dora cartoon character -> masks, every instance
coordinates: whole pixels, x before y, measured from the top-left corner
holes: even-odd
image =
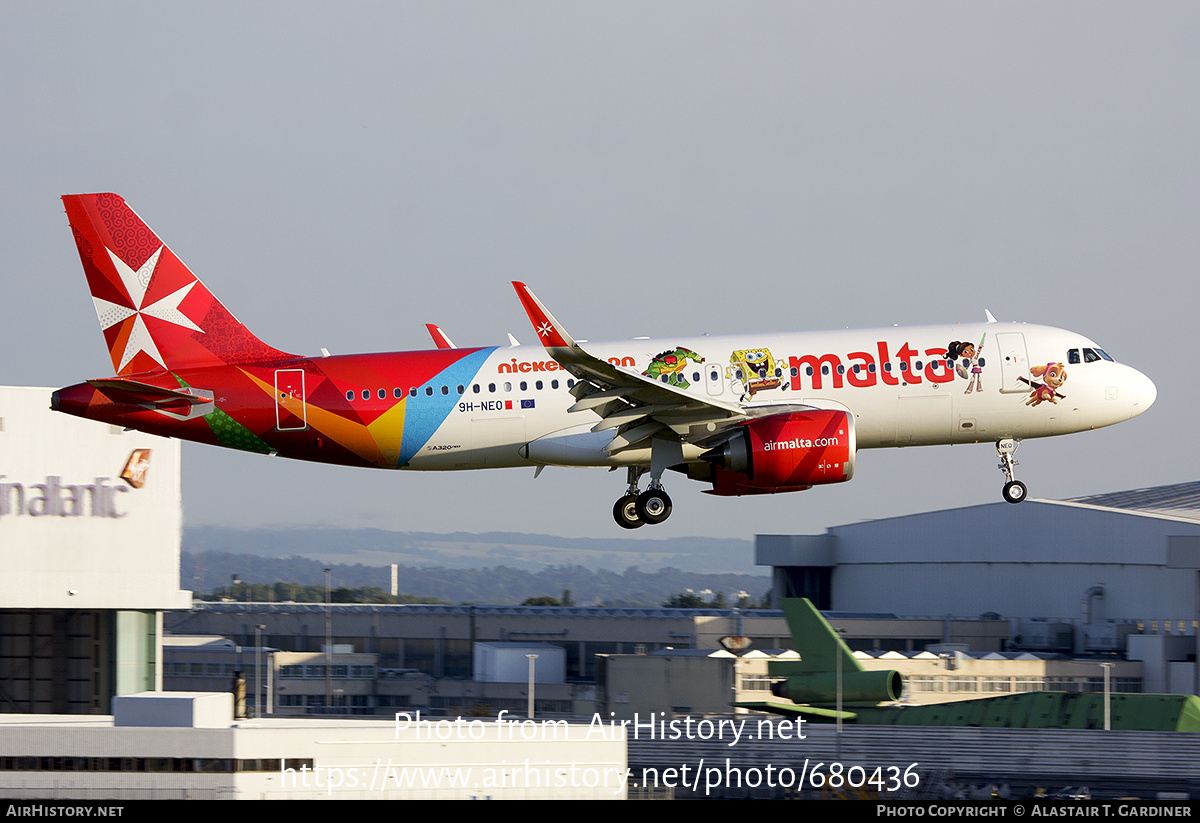
[[[959,361],[956,366],[956,370],[960,376],[968,379],[968,383],[964,394],[976,391],[982,392],[981,374],[985,361],[982,356],[982,352],[986,338],[985,332],[978,346],[968,342],[954,341],[947,345],[947,359],[953,361]]]
[[[1031,394],[1025,405],[1035,407],[1045,401],[1057,404],[1057,399],[1066,397],[1056,392],[1067,380],[1067,372],[1063,363],[1049,363],[1045,366],[1036,366],[1030,369],[1030,374],[1037,378],[1041,377],[1042,383],[1026,381],[1032,388]]]

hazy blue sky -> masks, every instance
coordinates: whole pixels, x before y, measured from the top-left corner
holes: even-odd
[[[1160,398],[1150,413],[1115,428],[1022,445],[1018,473],[1034,496],[1063,497],[1195,479],[1200,383],[1192,350],[1200,237],[1200,5],[1191,2],[1109,3],[617,3],[159,3],[0,3],[0,133],[5,261],[0,294],[0,384],[60,386],[111,372],[59,194],[109,190],[121,193],[241,320],[275,347],[308,353],[428,348],[424,322],[439,322],[459,345],[504,344],[506,332],[534,341],[508,280],[525,279],[576,336],[592,339],[958,321],[994,315],[1076,329],[1156,380]],[[436,531],[520,530],[573,536],[615,533],[611,510],[625,473],[559,469],[440,474],[392,473],[309,465],[190,445],[183,450],[186,523],[322,523]],[[806,532],[853,520],[998,500],[1002,480],[991,445],[862,452],[851,484],[788,495],[723,500],[699,494],[703,486],[672,477],[675,516],[636,537]]]

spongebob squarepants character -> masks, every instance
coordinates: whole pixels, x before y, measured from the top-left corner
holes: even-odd
[[[756,392],[777,388],[783,383],[775,359],[767,348],[759,349],[734,350],[729,357],[730,366],[726,369],[726,378],[731,380],[731,383],[741,382],[749,396],[753,397]]]

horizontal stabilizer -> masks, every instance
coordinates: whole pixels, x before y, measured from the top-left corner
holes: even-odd
[[[196,406],[213,403],[213,396],[211,392],[200,391],[189,389],[168,389],[137,381],[118,378],[88,380],[87,382],[115,403],[153,406],[157,408],[178,406],[183,407]]]
[[[801,717],[821,722],[829,722],[837,720],[839,713],[834,709],[822,708],[791,703],[784,703],[769,701],[742,701],[729,704],[735,707],[767,712],[791,718]],[[857,712],[843,711],[840,713],[842,721],[851,722],[858,718]]]

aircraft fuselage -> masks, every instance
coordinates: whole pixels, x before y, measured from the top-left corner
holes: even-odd
[[[173,411],[111,402],[87,383],[59,390],[58,410],[154,433],[304,460],[395,469],[446,470],[542,465],[627,465],[648,462],[648,449],[629,449],[609,455],[603,451],[614,430],[592,432],[595,416],[565,411],[575,402],[568,390],[577,382],[540,347],[519,346],[297,358],[257,364],[189,369],[129,377],[168,387],[211,391],[218,415],[183,418]],[[1017,323],[982,323],[933,326],[590,343],[587,351],[629,371],[652,374],[699,397],[738,402],[750,409],[798,405],[849,410],[855,418],[858,448],[968,443],[1050,436],[1098,428],[1126,420],[1148,407],[1156,397],[1152,382],[1134,369],[1101,357],[1085,363],[1083,352],[1100,350],[1091,340],[1067,330]],[[1031,367],[1062,363],[1067,378],[1039,404],[1029,402],[1038,384]],[[657,354],[682,349],[692,353],[667,375],[650,367]],[[954,339],[976,344],[975,357],[947,361],[947,347]]]

